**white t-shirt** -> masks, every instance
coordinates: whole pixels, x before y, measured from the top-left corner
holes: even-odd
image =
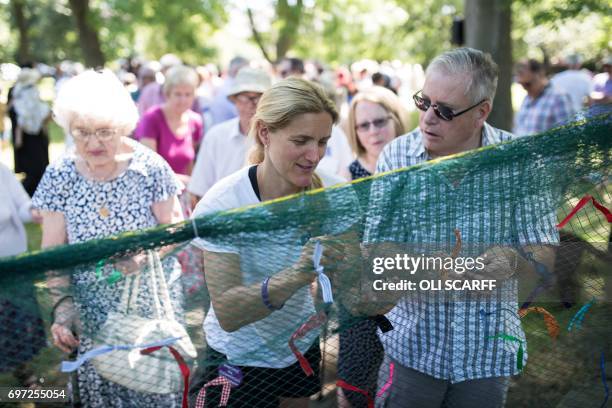
[[[288,341],[292,334],[315,313],[314,304],[308,286],[304,286],[293,294],[281,309],[260,320],[247,325],[234,332],[227,332],[220,327],[213,306],[204,320],[204,329],[208,344],[214,349],[226,355],[232,365],[283,368],[295,363],[296,359],[288,345]],[[244,286],[256,284],[297,262],[303,246],[309,237],[307,229],[299,227],[300,221],[306,219],[306,211],[300,213],[300,205],[306,202],[311,205],[313,197],[300,196],[295,202],[278,204],[283,208],[282,216],[288,216],[287,208],[297,212],[296,223],[282,222],[261,223],[256,232],[242,231],[232,232],[232,225],[221,223],[221,227],[229,227],[228,233],[219,232],[215,238],[195,239],[193,245],[211,252],[235,253],[239,255]],[[260,203],[253,189],[248,174],[249,168],[245,167],[215,184],[200,201],[194,210],[193,217]],[[347,202],[342,210],[349,215],[317,227],[311,236],[338,234],[347,230],[355,221],[354,212],[348,213],[345,208],[355,208],[355,202]],[[244,223],[249,224],[248,219],[259,220],[273,219],[276,214],[274,204],[257,206],[239,214],[248,218]],[[319,330],[313,330],[294,344],[304,354],[320,334]],[[334,189],[319,196],[322,200],[333,200],[334,194],[347,196],[347,190]],[[318,173],[326,187],[342,181],[337,177]],[[235,214],[226,215],[240,223]]]
[[[345,134],[339,126],[333,126],[331,136],[326,149],[325,156],[322,158],[317,167],[317,171],[321,171],[337,175],[344,179],[342,173],[346,171],[354,158],[353,154]]]
[[[239,118],[233,118],[212,127],[205,137],[199,149],[188,187],[188,191],[200,197],[204,196],[209,189],[219,180],[237,171],[246,165],[246,157],[249,150],[253,144],[253,140],[242,134],[239,128]]]

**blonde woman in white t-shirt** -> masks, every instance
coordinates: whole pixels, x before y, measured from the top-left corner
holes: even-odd
[[[231,367],[235,381],[241,383],[240,387],[232,389],[228,407],[307,407],[309,398],[321,389],[318,372],[320,363],[319,330],[312,330],[294,343],[314,370],[314,375],[306,376],[288,345],[290,336],[316,312],[313,286],[316,276],[312,258],[314,243],[307,238],[316,236],[323,245],[322,266],[328,265],[332,275],[334,266],[340,265],[348,249],[337,242],[352,237],[357,245],[357,234],[351,231],[352,217],[314,227],[302,221],[309,216],[304,212],[293,222],[271,222],[256,232],[243,231],[214,238],[197,239],[194,244],[203,249],[207,283],[212,305],[203,325],[209,347],[207,356],[212,364],[205,364],[205,372],[195,376],[191,392],[193,399],[204,385]],[[249,136],[254,138],[255,144],[249,158],[252,164],[223,179],[208,191],[195,208],[194,217],[223,210],[252,205],[336,183],[342,179],[315,173],[316,166],[324,155],[333,125],[338,116],[335,106],[318,85],[302,79],[291,78],[277,83],[262,95],[252,122]],[[261,221],[279,215],[277,204],[254,208],[253,212]],[[219,402],[219,386],[206,390],[206,402],[214,406]],[[333,209],[330,200],[332,193],[314,196]],[[285,204],[297,212],[304,201],[296,200]]]

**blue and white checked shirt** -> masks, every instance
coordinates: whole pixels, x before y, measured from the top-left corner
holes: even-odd
[[[527,94],[517,114],[515,124],[514,133],[518,136],[523,136],[541,133],[565,122],[569,120],[575,112],[570,95],[563,91],[557,88],[550,82],[544,89],[541,95],[534,99]]]
[[[498,162],[484,158],[474,166],[460,171],[460,178],[442,171],[432,171],[427,168],[395,173],[375,180],[371,188],[370,203],[387,203],[370,206],[365,228],[364,243],[371,244],[388,241],[410,244],[413,248],[435,244],[446,245],[444,252],[450,253],[455,243],[454,228],[460,229],[463,243],[460,257],[478,257],[490,246],[558,242],[555,209],[550,207],[546,189],[529,182],[528,178],[534,168],[519,161]],[[518,343],[488,337],[504,333],[522,340],[526,358],[525,338],[518,315],[518,285],[516,279],[508,279],[487,299],[471,292],[423,292],[404,297],[387,316],[394,326],[394,331],[379,334],[387,354],[401,364],[437,378],[458,382],[471,379],[508,376],[518,373],[517,364]],[[424,147],[419,128],[396,139],[385,147],[378,161],[377,173],[419,164],[431,159]],[[485,124],[482,134],[482,145],[487,146],[514,139],[513,135]],[[481,316],[481,310],[491,314],[485,320]]]

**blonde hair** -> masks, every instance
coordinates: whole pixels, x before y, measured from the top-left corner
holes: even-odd
[[[96,72],[92,70],[88,70],[68,80],[60,89],[54,103],[53,108],[54,119],[64,130],[69,131],[72,123],[76,119],[106,123],[111,127],[124,130],[127,135],[134,129],[138,120],[138,113],[135,105],[127,90],[115,75],[110,71]]]
[[[177,65],[169,69],[165,75],[165,80],[163,86],[163,91],[165,96],[168,96],[172,89],[177,86],[182,85],[187,85],[192,86],[194,90],[198,87],[199,83],[199,77],[196,71],[188,66],[182,65]]]
[[[256,142],[249,153],[248,160],[250,164],[261,164],[265,158],[265,151],[264,146],[258,135],[258,130],[261,125],[265,126],[270,132],[275,132],[288,126],[298,116],[309,113],[327,113],[331,116],[333,124],[337,122],[339,116],[333,101],[328,98],[324,89],[319,85],[303,79],[293,77],[278,82],[264,93],[258,103],[256,112],[251,121],[249,136]],[[318,175],[314,174],[310,188],[317,188],[322,187],[322,182]]]
[[[395,138],[407,132],[408,120],[407,113],[398,97],[391,91],[383,87],[378,86],[374,86],[359,92],[352,100],[349,111],[348,122],[348,139],[353,151],[357,156],[361,156],[366,153],[365,149],[358,139],[356,128],[357,127],[355,114],[357,103],[366,101],[380,105],[390,115],[395,127]]]

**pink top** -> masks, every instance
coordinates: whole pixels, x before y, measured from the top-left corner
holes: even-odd
[[[175,173],[189,175],[189,167],[195,157],[195,146],[199,144],[202,138],[202,130],[203,128],[201,116],[190,110],[186,112],[189,115],[188,124],[190,131],[186,136],[179,138],[171,131],[162,110],[161,106],[155,106],[145,113],[141,118],[135,131],[135,137],[138,141],[144,138],[149,138],[155,140],[157,144],[157,153],[161,155],[169,164]]]

